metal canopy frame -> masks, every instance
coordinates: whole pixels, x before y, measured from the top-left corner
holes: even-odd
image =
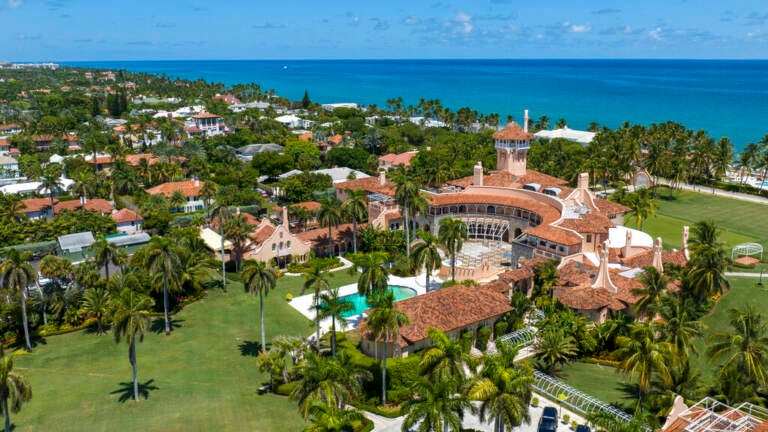
[[[756,243],[750,243],[737,244],[732,250],[731,256],[732,260],[735,255],[750,256],[759,254],[761,262],[763,257],[763,245]]]

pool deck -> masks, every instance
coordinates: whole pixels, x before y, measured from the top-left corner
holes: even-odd
[[[396,276],[390,276],[388,280],[388,285],[404,286],[416,290],[417,295],[421,295],[427,292],[425,285],[425,275],[422,274],[416,277],[409,277],[405,278]],[[290,303],[292,307],[309,319],[314,321],[315,313],[312,309],[313,303],[313,294],[307,294],[302,296],[293,298]],[[347,330],[358,327],[364,315],[358,315],[347,319],[347,325],[339,330]],[[350,284],[339,287],[339,295],[343,296],[357,293],[357,284]],[[326,319],[320,322],[321,334],[323,334],[329,330],[332,323],[332,319]],[[430,279],[431,290],[439,289],[442,280],[433,276]]]

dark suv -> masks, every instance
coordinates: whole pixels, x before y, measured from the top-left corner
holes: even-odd
[[[558,417],[557,410],[553,407],[545,407],[544,409],[538,425],[538,432],[556,432],[557,430]]]
[[[590,428],[588,426],[584,425],[578,425],[576,429],[575,428],[575,432],[591,432]]]

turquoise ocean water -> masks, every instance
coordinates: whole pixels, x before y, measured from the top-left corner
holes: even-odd
[[[294,100],[300,99],[306,89],[312,100],[323,103],[346,102],[384,105],[388,98],[402,96],[406,104],[417,105],[419,98],[436,99],[454,109],[464,106],[486,113],[512,114],[519,122],[524,109],[529,109],[533,118],[546,114],[553,122],[564,117],[571,128],[584,129],[593,121],[615,128],[625,121],[642,124],[674,120],[694,129],[705,129],[716,138],[726,136],[732,139],[738,150],[768,134],[768,61],[674,60],[337,60],[269,61],[247,60],[196,60],[191,61],[114,61],[65,63],[74,66],[101,67],[162,74],[189,79],[204,79],[228,84],[254,82]]]

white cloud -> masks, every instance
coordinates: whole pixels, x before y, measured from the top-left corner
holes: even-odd
[[[474,28],[471,15],[467,14],[463,12],[459,12],[456,17],[455,21],[458,25],[454,29],[454,33],[460,33],[467,34],[471,33]]]
[[[421,21],[419,17],[417,16],[409,16],[403,20],[403,23],[406,25],[416,25],[420,23]]]
[[[662,29],[659,27],[655,28],[655,29],[648,32],[648,35],[652,38],[658,41],[662,40]]]
[[[8,0],[7,4],[10,9],[14,9],[20,7],[22,4],[22,0]]]
[[[574,25],[570,26],[570,31],[574,33],[582,33],[589,32],[592,28],[588,25]]]

